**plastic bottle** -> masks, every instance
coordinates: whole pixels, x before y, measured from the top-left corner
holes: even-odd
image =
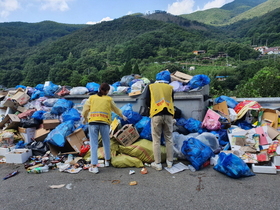
[[[191,170],[189,171],[195,172],[196,170],[192,165],[188,165],[188,168]]]
[[[39,174],[39,173],[48,172],[49,170],[49,169],[48,165],[46,165],[42,167],[37,167],[33,169],[28,171],[28,173],[32,173]]]
[[[69,154],[67,160],[66,159],[65,163],[69,163],[74,160],[74,158],[72,154]]]

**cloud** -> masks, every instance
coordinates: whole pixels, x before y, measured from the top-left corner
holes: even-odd
[[[20,8],[20,4],[19,4],[18,0],[0,0],[0,17],[5,18],[9,16],[10,12],[14,11]]]
[[[100,23],[105,21],[109,21],[113,20],[113,19],[109,17],[106,17],[104,18],[100,21],[98,22],[88,21],[86,24],[92,25]]]
[[[58,10],[63,12],[64,11],[70,10],[69,9],[68,2],[73,1],[71,0],[40,0],[38,1],[42,2],[42,6],[39,8],[42,10],[47,10],[49,9],[54,11]]]
[[[188,14],[193,12],[193,9],[195,2],[194,0],[177,0],[177,1],[168,6],[167,12],[174,15]]]
[[[202,10],[205,10],[213,8],[219,8],[226,4],[235,1],[233,0],[215,0],[210,2],[209,2],[206,4],[204,6]]]

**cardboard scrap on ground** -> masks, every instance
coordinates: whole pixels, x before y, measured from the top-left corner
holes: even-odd
[[[174,165],[170,168],[165,167],[165,168],[169,173],[174,174],[180,172],[184,170],[189,169],[189,167],[184,164],[180,162]]]
[[[61,188],[65,186],[65,184],[60,184],[62,185],[50,185],[49,187],[53,189],[57,189]]]

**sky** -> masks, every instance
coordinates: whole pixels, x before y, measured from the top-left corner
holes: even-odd
[[[73,24],[94,24],[119,18],[134,13],[141,13],[145,14],[152,13],[156,10],[162,10],[174,15],[189,14],[198,11],[214,8],[219,8],[226,4],[235,1],[233,0],[0,0],[0,22],[13,22],[18,21],[23,22],[34,23],[48,20],[60,23]]]

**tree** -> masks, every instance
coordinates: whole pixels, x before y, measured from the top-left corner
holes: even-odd
[[[244,84],[244,86],[238,88],[237,93],[238,93],[238,97],[275,97],[279,96],[279,92],[278,88],[280,83],[280,72],[278,69],[270,67],[264,67],[264,68],[257,72],[253,78],[249,79],[249,81]]]
[[[130,75],[132,70],[132,66],[130,61],[129,61],[127,62],[126,62],[122,70],[122,76],[129,75]]]
[[[134,66],[134,67],[131,73],[134,74],[139,74],[140,75],[141,74],[140,71],[138,64],[136,63]]]
[[[72,71],[72,73],[70,77],[70,83],[69,85],[74,87],[79,86],[80,86],[80,84],[82,79],[82,75],[77,72],[79,71]]]

